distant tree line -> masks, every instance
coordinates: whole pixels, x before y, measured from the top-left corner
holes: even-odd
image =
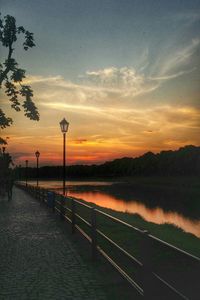
[[[107,177],[130,176],[200,176],[200,147],[189,145],[174,151],[171,150],[167,151],[162,151],[156,155],[150,151],[139,157],[133,158],[124,157],[124,158],[113,160],[100,165],[72,165],[66,167],[66,173],[68,177]],[[62,177],[62,166],[44,166],[39,169],[39,177],[46,179],[54,178],[61,179]],[[18,178],[25,178],[25,168],[21,168],[17,167],[15,171]],[[28,168],[28,178],[36,178],[36,168]]]

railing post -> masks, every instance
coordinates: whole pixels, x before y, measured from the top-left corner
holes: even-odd
[[[76,211],[75,203],[74,199],[71,199],[71,231],[73,235],[75,232],[75,218],[76,220],[75,216],[75,212],[76,214],[75,209]]]
[[[97,234],[96,230],[97,226],[96,219],[96,212],[95,208],[92,207],[91,210],[91,230],[92,246],[92,259],[95,260],[97,259]]]
[[[154,299],[155,294],[154,291],[154,287],[152,269],[152,242],[148,234],[148,230],[144,230],[142,234],[141,241],[141,256],[143,264],[142,271],[143,290],[144,292],[144,299]]]

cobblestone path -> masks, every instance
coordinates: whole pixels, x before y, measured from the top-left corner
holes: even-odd
[[[98,282],[96,272],[94,268],[85,264],[79,254],[64,226],[60,220],[45,207],[40,205],[37,201],[20,189],[14,188],[13,200],[9,202],[5,199],[0,199],[0,299],[18,300],[47,299],[68,299],[93,300],[97,299],[102,300],[106,298]]]

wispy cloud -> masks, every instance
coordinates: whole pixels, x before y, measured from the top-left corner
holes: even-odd
[[[147,94],[158,88],[158,82],[145,77],[142,73],[138,73],[134,68],[127,68],[129,67],[119,68],[112,67],[94,71],[88,71],[83,75],[77,79],[77,82],[73,82],[66,80],[60,76],[42,78],[41,76],[28,77],[27,82],[33,85],[34,89],[39,91],[40,99],[48,100],[59,99],[60,103],[67,102],[63,100],[66,99],[68,104],[73,103],[89,104],[94,104],[104,105],[102,104],[112,105],[117,103],[126,104],[121,100],[126,98],[128,100],[134,99],[137,96]]]
[[[135,97],[151,93],[159,88],[166,81],[177,78],[194,71],[196,67],[192,65],[188,68],[192,58],[200,44],[200,38],[191,39],[191,43],[184,47],[169,52],[167,55],[158,57],[155,62],[153,71],[147,70],[149,52],[147,48],[145,50],[141,55],[140,63],[138,65],[137,69],[132,67],[123,67],[119,68],[111,66],[103,69],[86,71],[85,74],[80,75],[75,82],[64,79],[61,75],[45,77],[39,76],[29,76],[26,80],[27,83],[37,86],[40,91],[41,98],[46,99],[47,93],[51,100],[60,97],[59,101],[63,103],[62,96],[66,97],[68,104],[73,103],[82,103],[90,105],[92,103],[103,105],[105,102],[108,105],[118,104],[125,99],[129,101],[133,100]],[[48,90],[43,87],[46,85],[48,86]]]
[[[162,78],[167,80],[170,79],[175,78],[192,71],[195,69],[190,67],[189,71],[186,68],[190,62],[193,55],[198,48],[200,44],[200,39],[198,38],[194,38],[196,39],[192,39],[191,43],[188,45],[175,51],[170,52],[168,55],[163,58],[159,57],[156,70],[154,70],[154,76],[150,76],[154,78],[154,79],[158,78]]]
[[[111,89],[110,91],[114,90],[119,93],[122,97],[127,96],[134,97],[143,94],[148,93],[154,90],[158,87],[155,83],[148,79],[141,71],[137,71],[132,67],[125,67],[121,68],[112,67],[94,71],[87,71],[85,76],[82,76],[82,80],[88,84],[93,86],[102,87],[106,87]]]
[[[195,66],[194,68],[187,70],[180,71],[176,73],[169,75],[160,75],[156,77],[150,77],[151,80],[161,81],[165,81],[179,77],[183,75],[188,74],[192,72],[197,68]]]
[[[132,88],[135,87],[135,89],[139,88],[140,86],[144,84],[144,77],[140,74],[138,74],[134,68],[122,67],[124,68],[109,67],[111,68],[107,68],[96,71],[87,71],[85,77],[88,82],[97,85],[101,85],[111,87],[128,88],[128,87]]]
[[[25,84],[29,84],[46,83],[50,83],[48,84],[57,82],[59,83],[63,78],[63,77],[59,75],[55,76],[50,76],[46,77],[38,75],[38,76],[29,75],[26,79],[23,80],[24,85]]]
[[[86,71],[86,73],[78,78],[76,82],[69,81],[60,76],[53,76],[45,77],[39,76],[29,77],[28,80],[33,84],[34,90],[38,91],[38,103],[42,110],[46,113],[46,108],[56,111],[72,113],[83,117],[87,116],[91,118],[91,116],[110,122],[122,122],[129,125],[140,126],[144,123],[153,123],[151,116],[144,121],[143,113],[134,106],[136,97],[149,94],[157,89],[167,81],[181,76],[185,74],[193,72],[195,68],[186,69],[181,69],[190,59],[199,45],[200,39],[194,39],[190,45],[169,55],[165,61],[157,69],[157,75],[151,76],[135,69],[126,67],[120,68],[114,67],[110,67],[103,69]],[[143,105],[142,109],[147,116],[149,113],[148,108],[149,102],[147,106]],[[147,62],[148,51],[143,55]],[[154,102],[153,109],[157,106]],[[159,114],[154,117],[159,118]],[[164,111],[167,113],[166,108]]]
[[[167,75],[171,74],[172,71],[176,70],[181,67],[184,67],[190,60],[190,59],[198,47],[200,43],[200,39],[196,38],[191,41],[191,43],[184,48],[179,49],[174,53],[173,53],[167,57],[167,58],[161,66],[160,73],[160,75]],[[185,71],[182,71],[182,75],[183,73]]]

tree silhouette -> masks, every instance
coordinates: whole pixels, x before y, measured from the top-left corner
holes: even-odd
[[[159,176],[157,177],[180,176],[200,176],[200,147],[191,145],[187,145],[177,150],[162,151],[156,154],[148,152],[139,157],[131,158],[126,157],[106,162],[100,165],[72,165],[66,167],[67,173],[69,177],[84,178],[91,177],[95,178],[102,177],[112,178],[127,176],[144,177]],[[62,166],[45,166],[40,168],[40,174],[41,178],[53,178],[62,179]],[[36,178],[37,174],[37,169],[33,167],[29,173],[31,178]],[[26,168],[22,168],[20,171],[25,178]]]
[[[3,18],[2,19],[0,14],[0,42],[3,47],[7,48],[8,52],[7,57],[4,62],[0,64],[0,88],[5,87],[5,92],[9,98],[9,100],[13,109],[18,112],[23,107],[24,112],[25,116],[32,120],[39,120],[39,114],[37,108],[34,103],[32,99],[33,95],[33,91],[29,85],[23,84],[23,81],[26,77],[24,69],[21,69],[16,61],[13,57],[14,50],[14,45],[18,39],[20,34],[24,36],[23,48],[26,52],[30,48],[35,47],[33,33],[28,31],[22,26],[16,26],[16,19],[12,16],[8,15]],[[12,124],[13,120],[9,117],[8,118],[0,107],[0,128],[3,129]],[[1,143],[6,142],[1,139]]]

